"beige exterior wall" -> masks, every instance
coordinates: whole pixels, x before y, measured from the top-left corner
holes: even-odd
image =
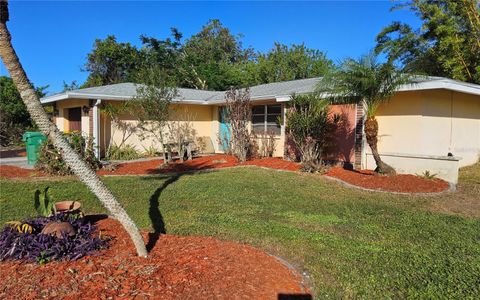
[[[378,146],[380,154],[400,154],[446,156],[449,152],[460,158],[459,167],[472,164],[478,161],[480,153],[480,97],[472,95],[444,90],[427,90],[418,92],[402,92],[393,97],[390,101],[379,108],[377,118],[379,126],[379,141]],[[366,152],[370,154],[370,149],[366,145]]]
[[[56,108],[58,111],[58,115],[55,121],[57,126],[60,130],[64,132],[68,132],[69,130],[68,109],[78,107],[89,106],[89,100],[79,100],[73,99],[66,101],[58,101],[56,104]],[[84,114],[82,111],[81,122],[82,128],[82,132],[87,136],[89,132],[89,118],[88,114]]]
[[[379,153],[386,154],[445,156],[450,152],[456,157],[460,157],[459,166],[463,166],[475,163],[478,159],[480,154],[480,97],[472,95],[442,90],[429,90],[413,92],[401,92],[394,96],[389,103],[382,105],[379,109],[377,118],[379,125]],[[207,152],[221,152],[218,139],[219,123],[219,106],[207,105],[172,104],[172,120],[183,121],[190,120],[196,132],[196,137],[203,137],[207,143]],[[59,113],[56,119],[56,124],[61,131],[69,131],[68,108],[88,106],[88,100],[79,100],[74,99],[55,103]],[[100,120],[100,132],[99,143],[103,153],[107,146],[113,133],[113,141],[118,144],[121,139],[121,130],[113,130],[109,119],[101,113]],[[159,148],[152,139],[142,139],[138,133],[128,138],[127,143],[133,146],[139,151],[144,151],[152,145]],[[280,134],[276,139],[276,147],[275,156],[281,157],[284,153],[285,135],[284,125]],[[89,131],[89,122],[88,115],[82,113],[82,130],[87,136]],[[362,158],[362,166],[367,168],[367,157],[371,150],[365,145],[366,152]],[[137,122],[134,116],[123,115],[122,119],[133,124]],[[254,103],[256,105],[274,104],[275,100]]]
[[[212,113],[215,107],[203,105],[174,104],[176,105],[172,105],[172,110],[171,121],[190,122],[197,138],[203,138],[206,144],[206,152],[213,151],[213,142],[211,137],[212,127]],[[108,146],[113,133],[113,143],[120,144],[123,136],[122,131],[117,128],[112,127],[113,125],[108,117],[102,116],[103,123],[101,129],[101,140],[102,149]],[[125,143],[134,147],[138,151],[143,152],[152,147],[159,151],[162,147],[158,143],[153,137],[142,138],[140,131],[128,138]],[[133,125],[138,124],[137,120],[134,116],[126,114],[120,117],[124,121]],[[166,130],[164,134],[168,135],[168,130]],[[112,101],[111,103],[116,103]]]
[[[426,170],[437,177],[453,184],[457,184],[458,178],[459,160],[454,157],[445,157],[413,155],[392,154],[382,155],[382,160],[386,163],[394,167],[397,173],[402,174],[412,174],[421,176]],[[376,169],[376,164],[374,159],[371,154],[367,154],[366,159],[366,169]]]

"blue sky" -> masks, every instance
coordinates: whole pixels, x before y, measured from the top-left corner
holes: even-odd
[[[139,45],[139,35],[143,34],[165,39],[170,33],[170,27],[176,27],[187,37],[199,31],[208,20],[217,18],[235,34],[243,34],[243,44],[265,52],[272,47],[275,41],[288,44],[295,43],[305,43],[307,47],[319,49],[326,52],[328,57],[336,61],[346,57],[357,57],[373,48],[375,44],[375,37],[382,28],[397,19],[417,27],[421,23],[409,10],[397,10],[391,13],[392,1],[339,1],[297,2],[175,2],[89,1],[83,2],[69,1],[35,2],[10,0],[10,27],[14,46],[31,81],[37,86],[49,85],[48,92],[53,93],[62,89],[63,81],[70,82],[74,80],[81,84],[88,76],[81,69],[96,38],[104,38],[110,34],[116,35],[118,41]],[[0,75],[8,75],[4,66],[0,62]]]

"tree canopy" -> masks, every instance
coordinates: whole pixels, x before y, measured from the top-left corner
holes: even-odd
[[[290,46],[279,43],[275,43],[273,48],[266,53],[257,53],[255,61],[247,68],[248,84],[258,84],[275,82],[308,78],[322,76],[325,74],[334,66],[333,61],[327,58],[325,53],[319,50],[307,48],[304,44],[294,44]]]
[[[409,71],[413,72],[447,77],[474,83],[480,83],[480,6],[476,0],[412,0],[397,6],[394,8],[410,8],[422,21],[422,27],[416,30],[406,23],[394,22],[383,29],[377,37],[377,44],[376,49],[377,53],[385,53],[390,62],[397,62]]]
[[[4,76],[0,76],[0,111],[2,115],[2,121],[7,123],[11,122],[24,127],[28,127],[33,125],[25,106],[19,93],[11,78]],[[39,98],[45,96],[45,92],[46,86],[44,87],[39,87],[35,89]]]
[[[242,34],[234,34],[218,20],[214,19],[207,22],[198,33],[194,34],[189,39],[183,40],[183,34],[176,28],[171,28],[171,36],[164,39],[142,35],[140,39],[142,46],[138,48],[128,43],[119,43],[114,36],[109,36],[103,40],[96,40],[92,50],[88,55],[84,70],[90,73],[84,86],[92,86],[131,81],[138,82],[140,70],[153,67],[161,69],[168,82],[172,82],[181,87],[212,90],[226,90],[232,87],[244,87],[250,85],[321,76],[333,66],[333,62],[326,57],[325,53],[315,49],[308,48],[303,44],[290,46],[278,43],[266,53],[256,52],[250,47],[244,47],[241,38]]]
[[[85,72],[86,71],[90,73],[83,87],[87,87],[112,84],[122,82],[133,81],[136,72],[140,66],[141,58],[141,53],[137,48],[129,43],[118,43],[115,36],[109,35],[104,40],[96,39],[92,50],[87,56],[87,61],[84,67]]]

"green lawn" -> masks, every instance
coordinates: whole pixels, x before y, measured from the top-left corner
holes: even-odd
[[[167,233],[185,235],[207,235],[230,240],[245,242],[285,258],[311,275],[316,295],[320,298],[476,298],[480,298],[480,218],[436,212],[431,205],[437,198],[445,201],[456,198],[456,194],[439,197],[414,197],[364,192],[345,188],[322,177],[261,169],[252,167],[220,170],[213,172],[166,176],[134,177],[104,177],[105,181],[118,197],[139,226],[146,229],[159,228],[159,222],[152,223],[151,219],[163,219]],[[0,180],[0,223],[34,214],[32,197],[34,189],[49,186],[56,200],[72,199],[81,200],[87,213],[105,212],[92,195],[78,182],[71,179],[42,181],[32,179],[24,181]],[[476,192],[480,179],[480,166],[463,171],[467,188],[462,197],[477,197],[467,193]]]

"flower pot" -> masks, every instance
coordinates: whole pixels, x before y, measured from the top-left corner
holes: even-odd
[[[79,201],[59,201],[61,202],[56,202],[54,205],[56,214],[57,213],[75,213],[80,212],[81,204]]]

